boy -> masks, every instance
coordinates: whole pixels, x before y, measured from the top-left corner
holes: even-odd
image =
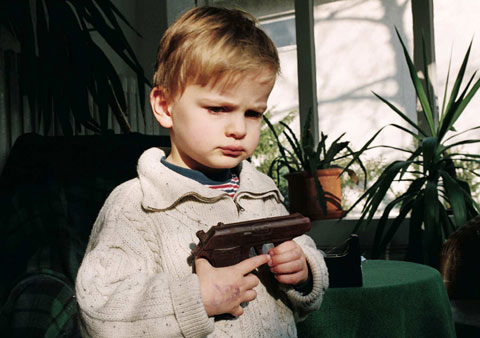
[[[117,187],[108,198],[95,223],[85,255],[77,276],[76,293],[81,312],[82,332],[84,336],[144,337],[296,337],[295,318],[300,319],[320,306],[324,290],[328,285],[328,275],[323,258],[309,237],[302,236],[271,249],[268,253],[248,258],[236,265],[215,269],[204,258],[192,261],[191,250],[198,241],[195,235],[198,230],[206,230],[219,222],[228,223],[287,214],[281,195],[271,179],[255,170],[246,159],[252,154],[258,142],[262,117],[279,68],[277,51],[270,39],[256,25],[255,19],[245,12],[211,7],[200,7],[188,11],[169,28],[160,42],[153,88],[149,97],[153,112],[160,125],[169,129],[172,147],[167,157],[160,149],[152,148],[143,153],[138,162],[138,177]]]

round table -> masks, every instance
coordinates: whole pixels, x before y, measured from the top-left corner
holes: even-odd
[[[305,321],[298,324],[298,337],[328,337],[334,338],[367,337],[384,338],[410,337],[414,338],[429,337],[434,338],[455,337],[455,329],[449,300],[439,272],[429,266],[401,261],[375,260],[367,260],[362,263],[363,287],[335,288],[326,290],[321,308],[317,311],[309,315]]]

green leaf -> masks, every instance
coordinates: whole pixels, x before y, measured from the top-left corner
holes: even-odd
[[[393,237],[409,211],[408,207],[401,209],[399,216],[397,216],[389,227],[387,226],[389,219],[390,212],[398,205],[411,197],[410,194],[406,193],[398,197],[392,201],[386,206],[382,215],[378,222],[377,227],[374,238],[374,243],[372,249],[372,258],[377,260],[385,250],[388,244]]]
[[[451,108],[454,104],[460,89],[461,83],[462,83],[469,57],[470,51],[471,51],[472,41],[471,41],[463,60],[461,67],[457,75],[457,77],[452,88],[448,103],[445,109],[445,118],[440,121],[439,126],[443,129],[448,130],[447,126],[451,123],[445,123],[444,120],[451,120],[451,113],[452,109]],[[445,125],[444,129],[441,127]]]
[[[445,139],[444,142],[446,142],[452,139],[460,136],[471,131],[473,131],[479,129],[480,129],[480,126],[476,126],[476,127],[469,128],[461,132],[458,132],[451,136]]]
[[[116,19],[117,16],[133,31],[135,32],[137,36],[142,37],[140,33],[131,25],[125,17],[116,7],[110,0],[101,0],[95,2],[97,6],[98,6],[102,9],[103,13],[109,20],[113,25],[115,28],[120,27]]]
[[[452,148],[457,147],[462,145],[479,143],[480,141],[480,139],[474,139],[470,140],[464,140],[453,143],[448,145],[441,148],[439,148],[440,152],[446,154],[448,150],[449,150]]]
[[[414,203],[414,200],[410,200],[402,207],[398,216],[394,218],[383,239],[378,248],[380,254],[384,252],[385,251],[387,246],[391,241],[403,222],[410,211]]]
[[[283,133],[294,152],[297,159],[301,164],[304,168],[308,168],[304,160],[303,152],[302,149],[302,145],[301,145],[292,129],[285,123],[281,120],[280,123],[284,128],[284,132]]]
[[[447,93],[449,81],[451,67],[452,53],[454,51],[451,51],[448,67],[447,73],[443,99],[441,112],[440,121],[442,120],[445,113],[446,112],[445,107],[447,99]]]
[[[367,198],[364,209],[360,218],[355,228],[366,218],[366,223],[365,227],[369,225],[379,205],[382,201],[384,199],[385,195],[390,187],[392,182],[400,171],[406,166],[410,166],[411,162],[403,161],[395,161],[388,165],[377,180],[357,202],[359,202],[364,196]],[[357,204],[356,202],[354,206]]]
[[[443,122],[440,126],[439,137],[443,138],[446,133],[450,130],[461,115],[464,110],[473,97],[476,93],[480,87],[480,79],[478,79],[466,96],[460,101],[455,103],[455,104],[451,110],[447,111],[445,118]]]
[[[429,126],[430,132],[432,136],[436,136],[436,131],[434,123],[433,113],[431,108],[422,83],[418,77],[416,69],[410,57],[407,49],[396,27],[395,26],[396,33],[400,41],[409,70],[411,79],[418,97],[420,103],[422,107],[422,111],[424,115]],[[431,80],[426,77],[425,81],[428,83]]]
[[[427,133],[416,123],[411,120],[407,115],[402,112],[394,105],[387,100],[382,97],[374,92],[371,92],[379,99],[386,104],[404,120],[409,124],[419,131],[423,136],[427,136]]]
[[[467,209],[464,196],[462,189],[451,175],[446,172],[442,170],[440,171],[443,181],[449,204],[451,205],[455,220],[455,224],[458,226],[463,225],[467,220]]]
[[[360,167],[364,175],[364,185],[365,189],[367,187],[368,177],[367,170],[365,166],[361,160],[359,156],[356,161]],[[347,172],[350,177],[355,184],[358,184],[358,178],[356,174],[353,170],[346,168],[341,168],[343,169],[340,175],[340,176],[345,172]],[[339,157],[339,159],[348,156],[354,158],[358,154],[351,149],[351,148],[347,146],[348,154],[343,157]]]
[[[422,144],[422,150],[423,158],[424,162],[423,165],[424,174],[426,174],[428,170],[434,170],[436,169],[432,167],[436,161],[437,153],[437,141],[436,137],[427,137],[423,139]]]
[[[424,249],[424,259],[426,264],[435,266],[438,263],[439,251],[442,244],[442,238],[440,230],[438,226],[439,222],[439,209],[442,207],[438,199],[438,182],[435,180],[428,180],[425,189],[425,200],[428,201],[428,207],[425,208],[424,213],[424,223],[425,229],[423,241]]]
[[[413,137],[418,140],[419,140],[423,139],[416,133],[400,125],[396,124],[389,124],[389,125],[401,130],[409,134]],[[405,149],[399,148],[400,150],[404,150]]]
[[[288,160],[287,152],[286,154],[286,149],[282,144],[280,141],[276,131],[274,127],[267,117],[264,114],[263,119],[266,123],[274,136],[275,139],[277,143],[279,150],[280,153],[284,161],[284,163],[288,168],[291,173],[295,170],[288,164],[287,158]]]
[[[316,169],[314,159],[310,157],[310,162],[309,160],[311,174],[314,180],[315,185],[317,194],[317,198],[324,214],[325,215],[327,215],[327,206],[326,202],[325,193],[316,173]]]
[[[472,197],[470,187],[468,183],[459,179],[456,179],[457,183],[459,184],[463,191],[466,199],[467,211],[467,218],[470,219],[476,216],[480,213],[480,206]]]
[[[406,259],[409,261],[423,263],[424,260],[423,255],[423,250],[424,246],[423,241],[423,232],[422,228],[423,222],[423,215],[425,207],[425,198],[422,190],[419,194],[413,206],[410,218],[409,229],[409,238]]]
[[[340,152],[347,148],[347,147],[349,143],[348,141],[346,142],[336,142],[332,143],[330,147],[326,153],[324,158],[322,162],[323,162],[322,168],[328,168],[332,166],[332,162],[335,160],[335,156],[337,156],[339,152]]]
[[[350,162],[345,166],[345,170],[347,169],[355,162],[359,159],[361,154],[362,154],[368,149],[369,149],[370,144],[375,140],[378,135],[385,127],[382,127],[365,143],[359,151],[354,154],[354,156]]]
[[[449,216],[444,208],[440,208],[440,221],[442,228],[443,232],[442,241],[449,237],[451,233],[455,231],[458,227],[456,227]]]
[[[422,30],[422,47],[423,61],[425,77],[426,87],[426,94],[428,101],[428,106],[430,107],[434,107],[435,103],[435,102],[430,101],[435,98],[435,94],[434,92],[430,93],[431,86],[433,91],[433,84],[431,83],[429,74],[428,70],[428,66],[429,64],[427,58],[426,51],[425,38]]]
[[[125,110],[123,95],[118,88],[118,84],[112,83],[114,87],[114,100],[110,99],[111,88],[106,92],[98,92],[98,87],[103,86],[105,76],[113,81],[114,76],[97,64],[104,61],[97,59],[99,53],[91,50],[99,47],[90,35],[98,32],[117,53],[137,74],[139,84],[139,100],[144,101],[145,83],[148,83],[133,50],[125,38],[116,18],[125,19],[109,0],[57,1],[33,0],[35,1],[8,1],[20,10],[18,19],[17,34],[21,47],[21,65],[20,80],[23,92],[27,95],[32,111],[38,112],[46,133],[56,123],[60,123],[64,134],[73,134],[71,117],[73,116],[75,128],[81,123],[86,127],[98,131],[98,123],[94,119],[87,101],[93,98],[93,104],[100,106],[100,101],[105,96],[116,107],[121,106],[121,110]],[[72,105],[81,98],[86,100],[82,104],[82,108]],[[100,120],[105,129],[107,116],[100,114]],[[36,8],[35,20],[32,19],[31,8]],[[87,95],[83,94],[83,89],[88,89]],[[33,22],[36,22],[35,32],[33,28]],[[10,11],[16,11],[13,7]],[[102,107],[101,111],[107,111]]]
[[[421,165],[421,162],[418,162],[414,160],[419,157],[423,150],[421,147],[418,147],[410,156],[407,160],[407,162],[411,162],[412,164]],[[408,170],[409,166],[403,168],[400,174],[400,176],[399,180],[402,180],[406,172],[408,172]],[[420,173],[423,174],[423,173],[424,172]]]
[[[402,203],[399,214],[393,221],[385,235],[386,236],[382,236],[382,232],[377,232],[375,236],[374,247],[380,255],[385,249],[388,244],[392,239],[396,232],[407,215],[416,203],[416,200],[422,196],[421,191],[426,179],[422,177],[417,179],[413,180],[406,192],[387,205],[385,209],[384,215],[386,215],[385,222],[389,221],[388,220],[388,215],[391,209],[397,205],[397,204]]]
[[[306,164],[305,168],[309,168],[309,161],[308,157],[314,156],[313,155],[315,151],[314,148],[314,140],[313,133],[311,128],[312,112],[312,108],[310,108],[304,125],[302,129],[301,142],[300,142],[302,146],[303,152],[306,156],[301,160]]]

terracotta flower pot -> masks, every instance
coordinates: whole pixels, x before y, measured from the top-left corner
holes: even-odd
[[[344,213],[341,206],[341,183],[339,175],[343,170],[338,168],[332,168],[328,169],[321,169],[317,170],[317,175],[324,191],[327,203],[327,212],[326,216],[317,198],[317,194],[313,177],[307,172],[290,173],[284,176],[288,182],[289,199],[291,212],[298,212],[308,217],[313,220],[318,219],[331,219],[341,217]]]

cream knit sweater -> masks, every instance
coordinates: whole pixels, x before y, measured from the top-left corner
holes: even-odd
[[[86,252],[76,280],[76,296],[80,307],[82,334],[86,337],[250,337],[296,337],[295,319],[303,319],[306,314],[319,308],[324,291],[328,286],[328,274],[323,258],[310,237],[304,235],[295,239],[302,247],[306,255],[313,277],[313,289],[308,295],[303,295],[292,288],[279,285],[267,269],[259,269],[260,284],[255,288],[258,297],[248,304],[243,315],[235,319],[208,318],[201,299],[198,277],[192,271],[191,250],[198,241],[195,234],[199,230],[206,230],[219,222],[228,223],[287,214],[281,202],[281,195],[270,178],[259,172],[248,162],[243,161],[240,176],[240,187],[233,199],[223,192],[206,187],[165,167],[160,160],[164,154],[160,149],[151,148],[140,157],[138,165],[138,177],[118,186],[107,199],[94,225]]]

